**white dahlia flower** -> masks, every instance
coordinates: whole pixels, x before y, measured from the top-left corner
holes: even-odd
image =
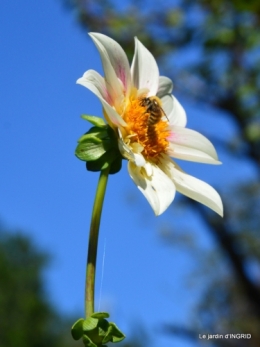
[[[101,56],[104,72],[104,78],[94,70],[89,70],[76,82],[91,90],[98,97],[102,104],[105,118],[109,125],[115,132],[118,139],[118,146],[122,156],[128,160],[128,167],[129,175],[150,204],[156,215],[162,214],[169,206],[174,199],[176,190],[181,193],[207,206],[223,217],[223,206],[219,194],[208,184],[184,172],[170,157],[209,164],[220,164],[215,150],[210,141],[198,132],[185,128],[187,120],[184,109],[172,93],[173,85],[171,79],[159,75],[157,63],[152,55],[136,37],[135,42],[135,51],[131,68],[125,53],[120,45],[112,39],[102,34],[96,33],[90,34]]]

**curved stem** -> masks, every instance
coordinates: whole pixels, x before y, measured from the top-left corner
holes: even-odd
[[[96,262],[98,241],[99,229],[103,203],[107,184],[110,167],[106,169],[101,171],[99,179],[94,203],[92,213],[89,237],[88,252],[87,264],[86,275],[85,298],[85,314],[88,318],[94,311],[94,300],[95,280]]]

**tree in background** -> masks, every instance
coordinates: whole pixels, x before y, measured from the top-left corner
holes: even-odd
[[[217,261],[209,264],[215,267],[198,307],[198,316],[197,328],[167,326],[169,331],[188,337],[196,338],[202,330],[211,333],[252,333],[252,338],[246,341],[247,346],[255,347],[260,345],[260,290],[259,276],[260,244],[259,232],[260,190],[259,175],[260,153],[260,5],[259,0],[220,0],[204,1],[179,0],[174,5],[163,1],[159,6],[157,1],[134,0],[126,2],[119,7],[116,2],[107,0],[63,0],[67,6],[75,11],[82,26],[87,31],[97,31],[112,37],[121,44],[127,53],[133,52],[133,36],[137,36],[159,61],[162,71],[178,83],[176,89],[193,99],[208,105],[219,111],[235,124],[236,132],[233,137],[224,139],[216,134],[213,142],[223,149],[230,156],[240,160],[241,166],[250,165],[254,174],[255,179],[228,185],[223,177],[221,196],[224,197],[225,219],[218,218],[199,204],[194,204],[188,199],[184,200],[201,218],[216,241],[216,247],[219,251]],[[214,340],[214,346],[242,346],[245,341],[233,340]],[[179,62],[172,70],[173,62]]]
[[[74,341],[71,336],[70,329],[74,317],[65,317],[58,312],[47,299],[43,275],[49,262],[50,258],[48,254],[37,249],[31,240],[26,236],[21,233],[12,233],[5,231],[1,227],[0,232],[0,339],[0,347],[73,347],[82,346],[82,341]],[[122,343],[121,347],[141,347],[144,339],[137,336],[137,339],[130,339],[126,344]]]
[[[47,254],[38,250],[28,238],[18,233],[8,233],[2,230],[0,232],[0,291],[0,343],[1,347],[14,347],[18,346],[23,347],[59,347],[64,346],[65,339],[63,335],[66,323],[58,314],[51,304],[47,301],[44,282],[42,276],[49,259]]]

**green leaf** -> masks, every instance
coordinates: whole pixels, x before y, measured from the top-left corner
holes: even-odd
[[[98,127],[104,127],[106,124],[102,118],[96,116],[86,115],[81,115],[81,119],[82,117],[83,119],[88,121],[92,124]]]
[[[71,333],[74,340],[79,340],[83,335],[83,324],[84,320],[85,319],[81,318],[80,319],[76,321],[73,325],[71,329]]]
[[[83,342],[86,347],[98,347],[98,345],[91,340],[88,336],[84,334],[83,337]]]
[[[98,322],[99,322],[97,318],[94,318],[90,317],[85,320],[84,321],[82,327],[84,332],[90,331],[96,328],[98,324]]]
[[[112,336],[113,328],[109,323],[109,327],[107,331],[107,332],[102,341],[102,343],[106,343],[112,341]]]
[[[125,336],[118,328],[115,323],[109,323],[105,318],[109,318],[109,314],[105,312],[96,312],[86,319],[81,318],[75,322],[71,329],[72,335],[75,340],[79,340],[82,336],[83,342],[86,347],[105,347],[104,343],[111,342],[119,342],[123,340]]]
[[[118,342],[122,341],[125,337],[125,336],[122,332],[117,326],[116,324],[111,322],[110,324],[109,322],[110,328],[111,326],[113,330],[112,331],[112,342]]]
[[[92,314],[91,313],[91,317],[99,319],[109,318],[109,314],[106,312],[96,312]]]
[[[98,329],[98,336],[103,338],[106,334],[109,327],[109,324],[107,320],[105,319],[101,319],[99,320]]]

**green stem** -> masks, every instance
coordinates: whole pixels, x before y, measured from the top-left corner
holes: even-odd
[[[85,298],[85,312],[86,318],[90,316],[94,311],[94,300],[95,280],[96,262],[98,241],[99,229],[103,203],[107,184],[110,167],[102,171],[101,171],[97,188],[96,195],[93,207],[92,214],[89,237],[88,253],[86,275]]]

